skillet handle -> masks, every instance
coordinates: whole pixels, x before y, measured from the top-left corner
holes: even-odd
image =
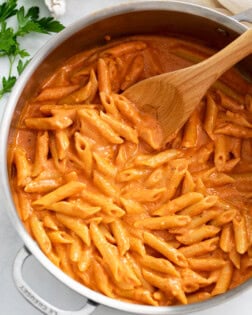
[[[248,9],[237,14],[232,16],[232,18],[240,22],[248,22],[252,23],[252,8],[251,8],[249,9]]]
[[[21,295],[31,304],[40,311],[44,314],[49,315],[89,315],[93,313],[98,305],[98,304],[90,300],[88,300],[83,308],[79,310],[73,311],[74,310],[69,311],[63,310],[56,307],[47,302],[31,289],[29,285],[25,281],[22,274],[23,266],[26,260],[31,254],[24,246],[19,251],[14,261],[13,268],[13,278],[16,286]]]

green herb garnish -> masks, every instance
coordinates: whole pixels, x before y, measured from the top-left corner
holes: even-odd
[[[17,74],[20,75],[28,63],[29,61],[29,54],[26,50],[21,48],[20,45],[19,38],[33,32],[47,34],[61,31],[64,27],[60,22],[51,17],[39,18],[39,7],[30,7],[27,11],[23,6],[18,8],[17,0],[8,0],[0,5],[0,57],[7,57],[9,61],[9,72],[7,76],[1,78],[0,89],[0,99],[5,93],[9,93],[16,82],[17,78],[13,73],[13,66],[16,65]],[[11,18],[16,19],[17,27],[10,27],[8,24]]]

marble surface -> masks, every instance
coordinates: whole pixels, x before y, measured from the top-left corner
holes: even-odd
[[[27,302],[23,298],[16,289],[12,279],[12,265],[15,257],[19,249],[23,246],[22,241],[17,234],[7,215],[7,210],[3,197],[0,192],[0,295],[0,315],[38,315],[41,313],[35,309]],[[85,299],[81,296],[67,288],[50,275],[32,256],[26,263],[24,267],[24,277],[36,292],[55,305],[64,309],[75,310],[80,308],[85,303]],[[111,0],[67,0],[67,14],[60,19],[65,25],[67,25],[91,12],[116,4],[121,3],[130,2],[131,1]],[[194,313],[197,315],[207,315],[222,314],[226,313],[230,315],[250,315],[252,307],[252,288],[230,301],[218,306],[199,313]],[[33,34],[24,40],[23,44],[29,51],[33,55],[49,38],[49,36],[39,35]],[[111,315],[128,314],[121,311],[113,310],[99,305],[93,314],[96,315]],[[48,14],[43,4],[42,0],[20,0],[21,3],[37,5],[41,7],[41,13]],[[7,72],[7,60],[0,59],[0,71],[1,75]],[[0,102],[0,118],[4,109],[8,97],[4,97]],[[207,1],[209,3],[214,1]]]

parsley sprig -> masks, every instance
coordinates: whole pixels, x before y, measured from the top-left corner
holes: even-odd
[[[47,34],[61,31],[64,27],[60,22],[51,17],[47,17],[39,18],[39,7],[31,7],[27,10],[22,6],[18,8],[17,0],[8,0],[0,5],[0,57],[7,57],[9,62],[9,72],[7,76],[2,76],[0,87],[0,100],[5,93],[9,93],[13,87],[17,79],[17,78],[13,73],[13,67],[16,65],[17,74],[20,75],[28,63],[29,61],[29,54],[26,50],[21,48],[19,38],[33,32]],[[17,25],[15,28],[8,25],[10,18],[16,19]]]

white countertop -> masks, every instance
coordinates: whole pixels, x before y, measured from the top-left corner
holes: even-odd
[[[40,313],[21,296],[16,289],[12,279],[12,265],[15,257],[18,251],[23,245],[22,241],[16,232],[7,215],[7,210],[3,198],[0,193],[0,296],[0,315],[39,315]],[[28,283],[42,296],[59,307],[66,309],[73,310],[79,309],[84,303],[84,298],[67,288],[54,278],[32,257],[26,263],[24,269],[24,276]],[[64,25],[68,25],[88,13],[115,4],[129,2],[124,0],[67,0],[67,12],[65,16],[60,19]],[[252,305],[252,287],[251,289],[234,298],[234,299],[219,306],[194,314],[199,315],[229,314],[230,315],[251,315]],[[39,35],[34,36],[34,34],[24,40],[24,46],[29,50],[32,55],[49,39],[49,36]],[[109,315],[130,314],[114,310],[101,306],[92,314],[97,315]],[[26,0],[19,2],[27,4],[37,5],[41,7],[42,12],[47,12],[43,5],[42,0]],[[0,74],[6,73],[8,68],[6,60],[0,60]],[[0,114],[1,116],[8,97],[4,97],[0,102]]]

